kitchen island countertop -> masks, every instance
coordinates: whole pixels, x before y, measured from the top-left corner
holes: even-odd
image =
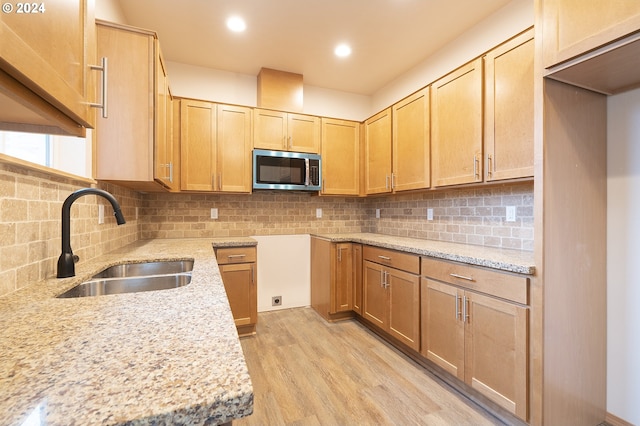
[[[345,233],[343,234],[312,234],[312,236],[323,238],[332,242],[352,242],[364,244],[447,260],[522,274],[531,275],[535,274],[534,257],[533,252],[456,243],[371,233]]]
[[[0,298],[0,425],[24,425],[28,418],[33,424],[60,425],[121,424],[139,425],[200,424],[220,424],[251,414],[253,410],[253,389],[213,250],[213,239],[186,239],[182,240],[142,240],[91,261],[76,264],[76,277],[63,279],[54,278],[33,284]],[[82,298],[58,299],[54,297],[109,266],[122,263],[175,259],[195,259],[191,283],[183,287],[167,290]]]

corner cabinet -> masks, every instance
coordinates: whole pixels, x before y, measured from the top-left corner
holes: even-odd
[[[370,246],[363,246],[363,285],[362,317],[411,349],[418,351],[420,346],[420,258],[414,255]]]
[[[331,241],[316,237],[311,237],[311,307],[328,321],[338,320],[353,317],[354,301],[354,295],[360,279],[359,266],[360,245],[348,242],[342,243],[332,243]]]
[[[257,255],[256,246],[244,247],[216,248],[215,253],[224,285],[237,329],[240,336],[255,334],[258,319],[257,314]]]
[[[366,195],[385,193],[390,193],[392,190],[392,142],[391,144],[392,132],[391,108],[388,108],[366,120],[364,124],[364,160],[365,174],[364,190]]]
[[[445,186],[481,182],[483,177],[482,166],[483,126],[483,74],[482,59],[478,58],[431,84],[432,168],[432,182],[434,186]]]
[[[279,150],[296,152],[315,153],[320,153],[320,148],[321,130],[319,117],[300,114],[296,114],[278,111],[261,109],[254,109],[254,147],[262,149]]]
[[[485,93],[484,114],[485,182],[518,178],[533,177],[534,151],[533,147],[534,91],[534,51],[533,28],[486,53],[484,57],[484,71]]]
[[[181,176],[180,180],[181,190],[185,191],[251,193],[251,148],[252,144],[251,117],[251,108],[216,104],[209,102],[186,99],[180,99],[180,116]]]
[[[421,300],[422,308],[421,330],[422,338],[421,354],[436,365],[510,412],[526,421],[528,417],[528,322],[529,315],[528,300],[528,279],[522,276],[494,271],[423,257],[422,262]]]
[[[96,146],[96,165],[95,176],[97,180],[112,181],[136,190],[159,191],[175,189],[172,162],[173,144],[171,96],[156,34],[148,31],[103,21],[97,21],[98,54],[108,58],[109,69],[108,102],[108,118],[98,117],[95,134]]]
[[[430,87],[427,87],[395,104],[392,108],[392,155],[393,159],[392,186],[394,192],[430,188]]]
[[[323,180],[321,194],[326,195],[359,195],[360,189],[360,123],[356,122],[326,118],[322,118],[322,172]]]
[[[98,65],[95,49],[94,0],[69,1],[51,0],[46,2],[30,3],[4,3],[0,19],[0,103],[0,128],[9,130],[85,136],[85,127],[95,127],[95,111],[89,104],[99,102],[99,96],[95,92],[95,83],[100,76],[92,66]],[[32,13],[19,13],[20,9],[28,7]],[[14,9],[10,14],[4,10],[6,6]]]

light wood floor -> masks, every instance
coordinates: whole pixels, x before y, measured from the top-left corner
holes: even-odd
[[[241,339],[255,394],[253,415],[233,422],[234,426],[250,425],[500,425],[498,421],[474,406],[435,379],[423,368],[384,342],[355,320],[327,324],[312,308],[298,308],[260,313],[256,336]]]

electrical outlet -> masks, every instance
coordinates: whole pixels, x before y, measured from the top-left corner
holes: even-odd
[[[282,304],[282,297],[280,296],[273,296],[272,299],[272,306],[281,306]]]
[[[211,219],[218,219],[218,209],[216,208],[211,208]]]
[[[378,220],[381,216],[381,212],[379,208],[377,208],[376,211],[376,218],[378,218]]]
[[[322,210],[321,208],[317,208],[316,211],[316,218],[322,218]]]
[[[515,222],[516,220],[516,207],[514,206],[507,206],[506,209],[506,222]]]
[[[104,213],[105,215],[105,209],[104,211],[105,206],[103,205],[98,205],[98,224],[104,224],[105,222],[105,218]]]
[[[428,208],[427,211],[427,220],[432,221],[433,219],[433,210],[432,208]]]

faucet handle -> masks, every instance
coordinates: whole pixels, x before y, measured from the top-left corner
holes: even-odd
[[[79,259],[79,256],[74,254],[73,257],[73,261],[74,263],[78,263]]]

